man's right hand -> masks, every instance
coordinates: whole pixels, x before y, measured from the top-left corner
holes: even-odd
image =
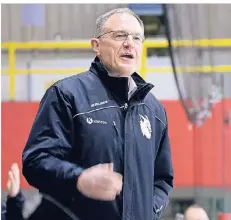
[[[83,172],[79,177],[77,183],[77,187],[80,192],[87,197],[93,199],[106,201],[110,201],[115,199],[116,195],[119,195],[122,189],[122,175],[113,171],[113,165],[114,164],[111,163],[107,164],[99,164],[89,168],[84,171]]]

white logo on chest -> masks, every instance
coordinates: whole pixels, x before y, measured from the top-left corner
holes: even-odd
[[[93,123],[93,119],[89,117],[89,118],[86,119],[86,120],[88,124],[92,124]]]
[[[144,116],[140,115],[140,125],[141,131],[143,135],[144,136],[148,139],[152,138],[151,137],[152,130],[150,121],[149,120],[147,116],[146,115]]]
[[[95,107],[107,104],[108,103],[107,99],[106,101],[103,101],[91,104],[91,107]]]
[[[107,122],[106,121],[98,120],[93,120],[92,118],[88,117],[86,120],[87,123],[90,124],[94,124],[92,123],[97,124],[107,124]]]

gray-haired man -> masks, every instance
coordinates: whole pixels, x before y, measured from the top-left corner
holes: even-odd
[[[159,218],[167,206],[169,193],[173,186],[173,172],[168,134],[168,124],[165,109],[149,91],[154,87],[142,79],[135,71],[140,61],[144,36],[144,29],[142,21],[129,9],[115,9],[99,17],[96,22],[95,37],[90,41],[96,57],[89,71],[67,78],[56,83],[48,89],[41,102],[40,107],[23,154],[23,173],[29,183],[41,191],[51,195],[74,212],[82,220],[151,220]],[[56,214],[51,212],[53,219],[61,219]]]

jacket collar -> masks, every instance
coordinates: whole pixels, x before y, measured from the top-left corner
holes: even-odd
[[[129,90],[128,85],[128,77],[114,77],[110,76],[107,70],[103,64],[97,56],[92,63],[90,69],[90,71],[97,75],[100,79],[104,85],[112,94],[116,100],[116,101],[120,103],[124,103],[128,102],[128,94]],[[135,71],[131,76],[137,86],[137,90],[136,91],[133,95],[131,99],[133,99],[133,101],[137,101],[139,102],[143,100],[148,93],[154,86],[152,84],[146,83]]]

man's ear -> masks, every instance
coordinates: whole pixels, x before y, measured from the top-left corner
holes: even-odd
[[[92,38],[91,41],[91,46],[93,50],[96,54],[97,56],[100,55],[100,44],[99,39],[95,38]]]

